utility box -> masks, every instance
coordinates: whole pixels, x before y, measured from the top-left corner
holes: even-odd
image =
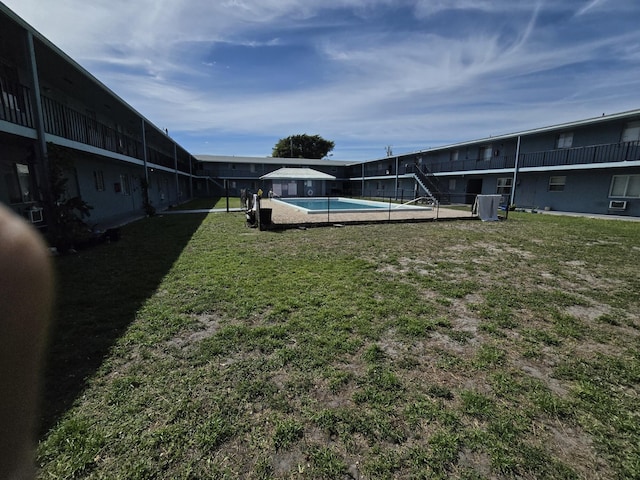
[[[272,208],[259,208],[259,226],[260,230],[264,230],[270,228],[272,224]]]

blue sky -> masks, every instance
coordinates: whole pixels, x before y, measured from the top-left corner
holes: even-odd
[[[640,2],[633,0],[150,0],[3,0],[5,4],[160,128],[167,128],[174,139],[193,154],[268,156],[278,139],[300,133],[317,134],[336,143],[332,158],[344,160],[383,158],[388,144],[395,154],[640,108]]]

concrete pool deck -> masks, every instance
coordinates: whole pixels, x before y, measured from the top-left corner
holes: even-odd
[[[275,227],[312,226],[330,224],[348,224],[393,222],[432,221],[438,219],[470,219],[478,217],[472,216],[470,210],[464,210],[442,207],[425,207],[419,210],[406,210],[394,209],[379,211],[378,210],[342,213],[338,210],[327,213],[307,213],[289,205],[263,198],[261,202],[261,208],[272,209],[272,221]]]

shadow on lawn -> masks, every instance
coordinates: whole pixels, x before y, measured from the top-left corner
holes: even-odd
[[[46,434],[72,405],[85,388],[87,382],[101,365],[113,346],[135,319],[137,311],[154,292],[205,218],[207,214],[186,214],[147,218],[123,227],[120,241],[95,247],[70,256],[56,258],[55,265],[57,272],[57,304],[50,335],[41,406],[40,435]]]
[[[221,208],[225,205],[220,204],[224,197],[216,196],[210,197],[205,197],[193,199],[186,203],[180,205],[175,208],[175,210],[191,210],[204,209]]]

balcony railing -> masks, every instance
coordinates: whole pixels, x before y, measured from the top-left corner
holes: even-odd
[[[569,165],[620,162],[640,159],[640,142],[629,142],[563,149],[522,154],[519,160],[519,168],[528,167],[558,166]]]
[[[46,96],[41,96],[42,101],[44,126],[45,132],[84,144],[92,146],[141,160],[145,157],[142,142],[138,139],[123,133]],[[0,76],[0,119],[16,124],[31,128],[35,128],[30,89],[25,86],[11,84]],[[173,155],[169,155],[147,145],[147,158],[149,162],[173,169],[176,163]],[[178,158],[178,170],[189,173],[189,160]]]
[[[545,167],[618,162],[640,160],[640,142],[628,142],[542,151],[538,152],[524,153],[519,156],[518,168],[537,167]],[[466,160],[431,162],[427,157],[425,165],[431,173],[479,170],[502,169],[512,169],[515,165],[515,155],[493,157],[487,160],[479,159],[464,159]]]
[[[30,100],[29,89],[23,85],[12,83],[1,77],[0,78],[0,120],[4,120],[9,122],[15,124],[30,128],[34,127],[33,111]]]
[[[514,168],[515,162],[515,156],[496,156],[487,160],[481,159],[468,159],[453,161],[430,162],[428,158],[423,160],[424,164],[431,173],[435,173],[459,171],[482,170]]]
[[[43,95],[42,100],[43,108],[44,126],[45,132],[58,136],[89,145],[139,159],[143,158],[142,143],[138,140],[122,133],[68,107]]]

